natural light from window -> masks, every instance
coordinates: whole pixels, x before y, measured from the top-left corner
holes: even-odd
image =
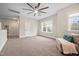
[[[79,13],[76,13],[69,16],[69,18],[68,23],[69,21],[68,30],[69,31],[79,31]]]
[[[41,32],[50,32],[48,33],[52,32],[52,21],[43,21],[45,22],[41,22]]]

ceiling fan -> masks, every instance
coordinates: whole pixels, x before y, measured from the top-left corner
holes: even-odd
[[[10,11],[14,13],[20,14],[20,12],[13,9],[7,9]]]
[[[27,13],[28,14],[34,13],[34,17],[35,16],[38,14],[39,17],[40,13],[48,13],[42,10],[44,10],[50,8],[48,7],[38,8],[40,7],[40,3],[37,4],[37,6],[33,6],[28,3],[27,4],[31,9],[22,8],[24,9],[22,10],[27,10],[31,12]]]

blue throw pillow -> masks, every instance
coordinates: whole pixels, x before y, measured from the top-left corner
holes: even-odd
[[[64,37],[63,38],[68,41],[71,42],[75,42],[73,40],[73,36],[68,35],[64,35]]]

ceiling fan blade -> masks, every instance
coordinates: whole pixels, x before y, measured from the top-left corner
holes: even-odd
[[[10,11],[15,13],[20,14],[20,12],[12,9],[7,9]]]
[[[34,9],[28,2],[27,5],[31,7],[33,9]]]
[[[40,4],[41,3],[38,3],[37,8],[39,8]]]
[[[48,13],[43,11],[42,11],[38,11],[42,13]]]
[[[34,13],[32,12],[28,12],[30,13],[26,13],[29,14]]]
[[[43,10],[48,8],[50,7],[45,7],[38,10]]]
[[[30,9],[23,8],[23,10],[26,10],[33,11]]]

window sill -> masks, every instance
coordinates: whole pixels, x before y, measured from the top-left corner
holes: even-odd
[[[68,32],[72,35],[79,35],[79,30],[69,30]]]
[[[52,32],[41,32],[44,33],[54,33]]]
[[[68,30],[68,32],[79,32],[79,30]]]

